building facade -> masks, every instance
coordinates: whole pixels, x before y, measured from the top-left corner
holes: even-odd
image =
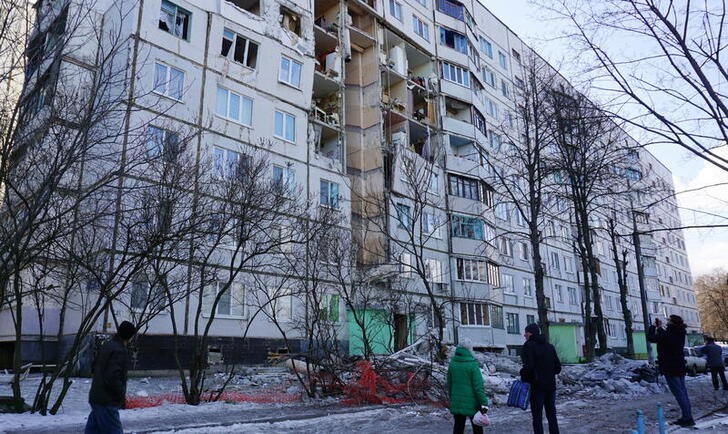
[[[517,353],[525,326],[537,320],[533,268],[522,217],[502,195],[492,173],[504,129],[518,134],[514,102],[531,48],[477,1],[429,0],[213,0],[204,3],[182,0],[146,0],[130,3],[123,20],[110,13],[112,2],[98,2],[94,7],[105,28],[117,30],[129,37],[129,77],[146,95],[135,102],[132,122],[167,131],[188,128],[200,129],[198,152],[219,161],[238,160],[251,146],[263,149],[277,175],[300,186],[302,193],[326,206],[336,204],[362,249],[358,258],[362,264],[398,269],[396,290],[409,295],[396,306],[384,350],[393,350],[419,338],[443,320],[446,342],[469,338],[478,348]],[[679,313],[694,332],[700,327],[683,238],[679,229],[680,221],[672,191],[672,174],[645,150],[632,154],[637,182],[660,187],[663,193],[645,194],[619,206],[621,233],[629,233],[639,225],[649,319]],[[573,246],[573,220],[562,200],[547,204],[551,218],[544,222],[543,264],[552,335],[563,357],[573,362],[583,355],[583,290],[579,275],[581,266]],[[601,263],[600,279],[605,326],[610,347],[620,349],[627,343],[611,244],[604,231],[608,213],[594,215],[595,251]],[[644,353],[644,327],[636,260],[627,260],[628,305],[634,320],[636,351]],[[211,335],[234,339],[248,319],[244,302],[216,318]],[[266,352],[279,337],[277,329],[263,319],[255,319],[249,335],[262,343],[250,351]],[[354,329],[346,307],[336,299],[343,342]],[[170,332],[169,320],[161,314],[150,323],[148,335],[167,336]],[[63,14],[65,3],[40,1],[37,8],[54,16]],[[29,80],[44,76],[43,65],[34,65]],[[63,61],[76,65],[79,53],[68,52]],[[35,333],[31,318],[26,332],[29,341]],[[634,245],[624,242],[630,258],[635,258]],[[442,314],[439,318],[431,310],[435,303]],[[99,321],[96,332],[110,327]]]

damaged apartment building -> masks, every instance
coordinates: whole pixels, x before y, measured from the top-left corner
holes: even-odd
[[[506,125],[514,130],[514,85],[523,78],[522,62],[532,51],[520,38],[476,0],[138,0],[121,27],[137,43],[140,69],[132,76],[142,86],[154,88],[155,74],[163,74],[171,83],[158,98],[164,105],[164,132],[191,125],[202,128],[201,147],[223,159],[234,159],[263,140],[272,168],[322,205],[337,207],[361,248],[359,261],[386,276],[375,283],[391,290],[408,292],[412,303],[399,303],[373,346],[378,353],[396,350],[427,334],[436,320],[419,278],[411,276],[415,261],[421,260],[431,291],[445,315],[445,342],[468,338],[479,348],[515,353],[522,342],[522,329],[537,319],[533,273],[527,240],[516,235],[523,223],[492,180],[488,158],[499,151],[499,131]],[[563,357],[572,362],[583,356],[582,293],[568,212],[563,212],[544,228],[550,234],[542,248],[549,317]],[[682,314],[692,331],[700,328],[683,238],[680,230],[658,233],[645,242],[645,278],[649,315]],[[224,361],[259,363],[280,345],[278,330],[263,317],[247,318],[245,306],[232,297],[219,313],[211,332],[211,347],[221,348]],[[614,270],[606,238],[598,238],[606,328],[611,348],[627,346]],[[341,299],[330,297],[331,318],[340,325],[340,339],[352,355],[362,351],[356,328]],[[634,156],[634,166],[646,179],[672,188],[672,174],[645,150]],[[150,323],[140,352],[168,349],[171,326],[164,313]],[[663,203],[639,224],[679,227],[679,215],[673,198]],[[407,234],[401,223],[415,218],[427,237],[417,257],[405,247]],[[628,265],[628,283],[636,330],[643,330],[636,265]],[[425,168],[427,172],[426,207],[414,203],[412,174]],[[147,99],[133,115],[144,120],[146,107],[152,110],[161,103]],[[245,343],[239,338],[242,322],[254,321]],[[24,341],[32,342],[36,329],[29,318]],[[171,368],[140,360],[140,369]],[[100,17],[111,1],[96,1]],[[108,320],[95,325],[96,332],[109,330]],[[59,13],[66,2],[58,0],[50,2]],[[0,312],[0,321],[9,324],[6,312]],[[27,359],[38,356],[28,349]],[[304,308],[291,302],[291,310]]]

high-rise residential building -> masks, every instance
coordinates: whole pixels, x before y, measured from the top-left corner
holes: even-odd
[[[492,172],[506,129],[515,137],[519,129],[514,103],[532,50],[478,1],[430,0],[212,0],[204,2],[160,0],[125,2],[123,15],[108,12],[118,7],[111,0],[94,2],[100,31],[117,31],[127,39],[128,84],[148,91],[144,98],[134,102],[133,120],[167,132],[192,127],[201,130],[198,153],[220,161],[241,158],[252,146],[267,156],[273,170],[324,206],[338,207],[360,248],[358,262],[387,276],[376,283],[406,295],[392,306],[368,307],[372,312],[386,310],[389,319],[380,351],[390,351],[411,343],[444,321],[445,342],[469,338],[477,348],[517,353],[525,326],[538,320],[531,253],[522,217],[501,192]],[[680,226],[669,170],[644,149],[630,153],[631,179],[654,188],[615,206],[621,234],[631,234],[636,224],[640,231],[649,319],[679,313],[694,331],[700,327],[683,238]],[[564,199],[547,204],[553,217],[544,221],[541,253],[549,321],[564,358],[575,361],[583,354],[583,286],[579,275],[582,266],[574,250],[573,217]],[[256,355],[224,355],[227,361],[263,361],[266,351],[279,344],[279,331],[263,318],[246,317],[245,297],[231,298],[225,314],[216,319],[211,346],[234,341],[246,321],[254,321],[247,344],[232,344],[224,351],[247,351]],[[594,250],[600,262],[601,305],[610,348],[626,347],[624,319],[611,243],[604,230],[609,213],[594,213],[590,226],[595,229]],[[43,23],[29,44],[44,48],[62,26],[58,22],[81,1],[40,1],[36,6]],[[633,244],[622,242],[629,253],[626,265],[627,305],[632,313],[638,352],[643,352],[643,313]],[[29,58],[27,80],[44,77],[49,85],[62,80],[63,69]],[[336,298],[329,299],[344,343],[354,331],[349,308]],[[172,332],[163,313],[151,323],[149,351]],[[94,63],[84,50],[64,52],[60,61],[79,67]],[[361,349],[349,341],[352,354]],[[94,330],[107,330],[102,320]],[[306,309],[292,301],[290,309]],[[26,341],[36,332],[29,326]]]

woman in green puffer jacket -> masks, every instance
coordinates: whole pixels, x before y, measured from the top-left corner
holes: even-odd
[[[453,434],[460,434],[464,432],[466,418],[470,418],[474,434],[483,434],[483,428],[472,423],[473,417],[478,411],[487,412],[488,401],[484,389],[483,379],[479,365],[468,348],[459,346],[449,364],[447,383],[450,402],[449,409],[455,420]]]

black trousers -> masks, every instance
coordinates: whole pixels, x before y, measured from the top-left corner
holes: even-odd
[[[463,415],[454,415],[455,422],[453,430],[453,434],[463,434],[464,432],[466,419],[468,418],[470,419],[473,431],[474,434],[483,434],[483,427],[476,425],[472,422],[473,418],[472,416],[468,417]]]
[[[722,383],[723,389],[728,390],[728,382],[726,381],[725,368],[723,367],[711,367],[710,369],[712,380],[713,385],[715,390],[719,390],[719,383],[718,378],[719,376]]]
[[[542,434],[544,433],[542,421],[544,408],[545,410],[550,434],[559,434],[559,430],[557,420],[555,402],[556,390],[547,391],[531,388],[530,402],[534,434]]]

